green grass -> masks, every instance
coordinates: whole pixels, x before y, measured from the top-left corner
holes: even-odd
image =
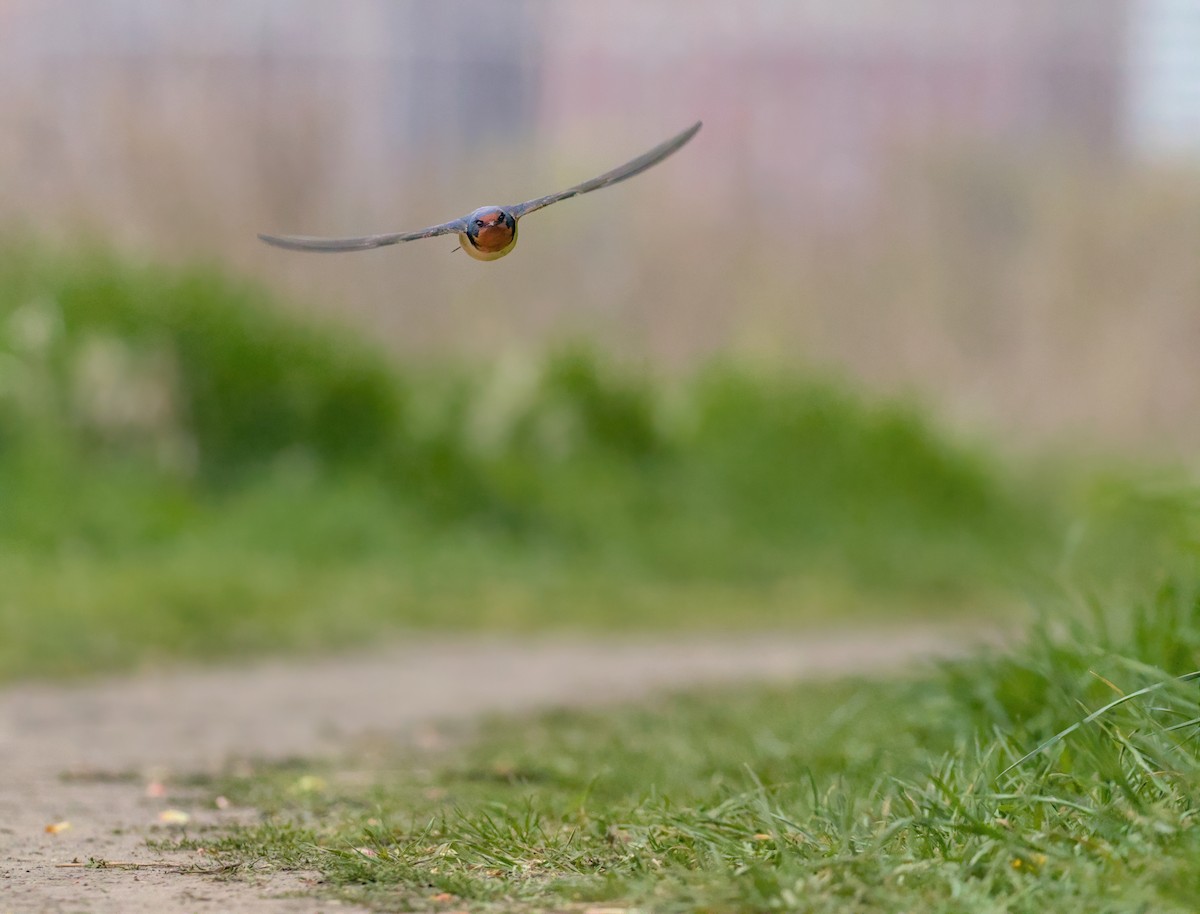
[[[782,627],[838,617],[972,611],[1013,604],[1025,590],[1078,595],[1109,612],[1069,611],[1010,656],[984,658],[903,683],[862,682],[679,697],[636,709],[493,722],[472,746],[445,758],[405,758],[369,789],[343,781],[337,769],[272,771],[220,788],[267,811],[267,824],[205,841],[234,862],[320,868],[334,891],[390,909],[454,905],[541,908],[604,900],[658,910],[1188,910],[1200,893],[1195,684],[1173,680],[1200,667],[1200,610],[1191,580],[1200,518],[1194,491],[1123,469],[1011,466],[947,433],[910,403],[869,401],[838,383],[714,362],[683,378],[661,378],[579,347],[498,366],[398,365],[348,333],[289,319],[261,290],[202,268],[135,267],[98,252],[69,259],[10,243],[0,270],[0,678],[92,672],[149,663],[365,643],[414,626],[497,630]],[[1071,731],[1066,730],[1118,695],[1148,689]],[[1145,581],[1171,575],[1176,584],[1143,601]]]
[[[861,682],[688,695],[633,708],[491,722],[473,743],[443,757],[403,757],[371,787],[302,764],[217,786],[269,813],[264,825],[202,840],[233,864],[319,867],[332,891],[388,909],[459,906],[541,910],[597,901],[656,910],[1155,910],[1189,910],[1200,893],[1196,684],[1177,680],[1200,667],[1200,605],[1192,576],[1200,527],[1194,491],[1125,470],[1013,467],[943,431],[909,403],[871,402],[840,384],[715,362],[684,378],[662,379],[579,348],[502,366],[397,365],[348,333],[289,319],[261,290],[206,270],[133,266],[96,253],[69,260],[11,245],[0,265],[0,679],[370,642],[413,626],[479,630],[723,629],[884,615],[977,612],[1053,586],[1106,610],[1055,615],[1015,650],[899,683]],[[1142,600],[1151,578],[1175,582]]]
[[[399,365],[348,332],[291,318],[260,289],[201,266],[184,269],[131,265],[99,251],[65,257],[10,242],[0,260],[0,592],[0,678],[79,673],[162,661],[352,644],[411,627],[519,629],[786,626],[837,616],[978,611],[1002,604],[1057,561],[1068,504],[1044,474],[1004,466],[978,446],[957,441],[907,402],[870,402],[838,383],[715,362],[686,377],[660,378],[579,347],[495,366]]]
[[[1101,616],[1054,633],[1038,628],[1013,654],[981,657],[902,682],[850,682],[680,696],[633,708],[548,714],[533,720],[494,719],[465,750],[392,759],[370,786],[343,778],[336,767],[287,766],[215,785],[229,796],[266,810],[265,824],[184,842],[206,846],[227,863],[320,869],[327,891],[388,910],[557,910],[582,902],[645,910],[872,912],[1192,911],[1200,894],[1200,700],[1196,684],[1180,678],[1200,668],[1200,590],[1183,579],[1122,614]]]

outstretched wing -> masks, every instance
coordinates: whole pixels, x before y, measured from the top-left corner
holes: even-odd
[[[703,124],[699,121],[686,130],[630,161],[597,177],[560,192],[531,200],[507,208],[515,219],[557,202],[598,189],[618,183],[636,175],[660,162],[678,150],[693,138]]]
[[[276,247],[294,250],[326,252],[359,251],[451,233],[466,232],[467,222],[464,217],[452,221],[413,232],[382,234],[345,238],[323,238],[299,236],[277,236],[265,234],[257,235],[261,240]]]

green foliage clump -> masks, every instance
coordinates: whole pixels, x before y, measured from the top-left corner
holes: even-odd
[[[289,316],[254,285],[227,279],[209,267],[137,266],[96,251],[69,259],[11,245],[0,265],[0,541],[12,590],[0,608],[10,618],[35,617],[78,634],[79,644],[36,662],[18,644],[11,653],[45,669],[128,662],[148,651],[203,653],[314,641],[353,639],[372,627],[419,624],[496,626],[780,623],[850,603],[941,606],[970,597],[988,601],[1031,565],[1057,520],[1033,489],[976,449],[954,442],[909,405],[872,404],[838,385],[726,363],[670,380],[618,364],[583,346],[487,366],[399,363],[347,332]],[[140,625],[150,613],[195,625]]]
[[[200,268],[182,271],[128,265],[95,253],[76,265],[31,255],[6,260],[0,304],[0,340],[10,361],[9,370],[25,376],[27,389],[5,400],[5,439],[10,452],[34,426],[63,450],[89,459],[105,451],[168,463],[172,456],[207,479],[228,480],[294,449],[335,467],[366,464],[399,445],[392,437],[401,426],[406,390],[380,355],[342,335],[304,325],[266,307],[261,291]],[[181,453],[162,453],[173,438]]]

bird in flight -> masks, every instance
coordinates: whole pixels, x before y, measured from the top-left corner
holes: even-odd
[[[261,240],[274,246],[294,250],[328,252],[359,251],[452,233],[458,234],[462,249],[473,258],[484,261],[496,260],[510,253],[516,245],[518,220],[528,214],[560,201],[615,184],[641,173],[673,154],[692,139],[702,126],[700,121],[684,131],[617,168],[563,191],[509,206],[483,206],[460,218],[413,232],[380,234],[346,238],[327,238],[258,234]]]

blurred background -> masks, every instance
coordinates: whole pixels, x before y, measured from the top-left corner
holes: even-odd
[[[1196,445],[1200,386],[1188,380],[1200,331],[1200,11],[1189,0],[923,0],[842,2],[763,0],[738,8],[717,1],[589,4],[522,0],[483,8],[381,0],[156,4],[147,0],[3,2],[0,7],[2,221],[73,239],[83,229],[142,256],[212,260],[267,281],[302,306],[334,312],[402,352],[521,353],[567,334],[602,340],[614,351],[676,366],[730,348],[787,364],[828,364],[884,389],[913,386],[958,417],[1030,436],[1095,435],[1109,442]],[[527,225],[520,256],[481,270],[448,258],[453,243],[333,260],[285,256],[254,243],[255,231],[350,235],[422,227],[490,202],[517,202],[608,169],[700,117],[707,127],[692,149],[635,185],[546,213]]]
[[[16,637],[6,662],[15,670],[128,663],[150,655],[128,644],[131,628],[167,655],[363,637],[381,623],[533,625],[594,618],[784,622],[880,592],[907,606],[960,605],[1030,566],[1056,567],[1080,525],[1052,496],[1070,485],[1029,465],[1047,454],[1189,461],[1200,443],[1195,356],[1200,346],[1200,7],[1190,0],[790,0],[451,4],[389,0],[208,0],[201,2],[0,0],[0,165],[4,340],[0,348],[0,458],[7,466],[1,532],[10,585],[0,609]],[[700,118],[706,126],[689,148],[632,183],[547,210],[526,221],[517,255],[487,266],[466,260],[448,239],[335,258],[279,252],[255,241],[256,231],[326,235],[417,229],[488,203],[511,203],[564,187],[622,162]],[[230,603],[242,607],[219,637],[200,631]],[[68,650],[35,617],[84,635]],[[1142,530],[1175,529],[1152,510]]]

